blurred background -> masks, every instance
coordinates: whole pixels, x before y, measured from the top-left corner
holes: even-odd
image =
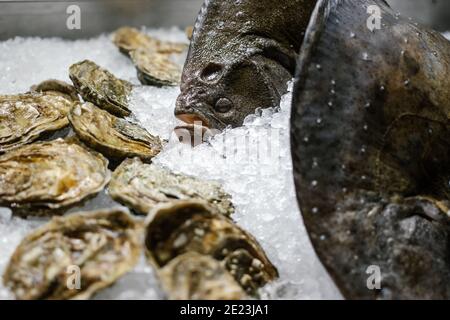
[[[56,0],[0,0],[0,41],[17,36],[61,37],[74,39],[91,37],[104,32],[110,32],[123,25],[157,27],[179,26],[183,28],[193,24],[203,0],[86,0],[78,1]],[[395,9],[405,15],[413,17],[423,23],[442,31],[450,30],[450,0],[387,0]],[[81,10],[81,30],[71,30],[65,26],[68,18],[67,8],[71,5],[78,5]]]

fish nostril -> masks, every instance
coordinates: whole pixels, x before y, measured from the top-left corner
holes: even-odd
[[[219,64],[215,63],[209,63],[202,71],[200,75],[201,79],[207,82],[209,82],[217,80],[221,74],[223,70],[223,66]]]

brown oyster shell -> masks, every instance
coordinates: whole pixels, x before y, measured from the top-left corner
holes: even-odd
[[[181,84],[181,68],[175,63],[171,61],[168,55],[161,54],[153,51],[140,49],[140,50],[130,52],[131,58],[137,69],[138,74],[138,78],[142,84],[146,85],[161,86],[175,86]]]
[[[17,299],[25,300],[36,299],[87,299],[101,289],[109,286],[133,267],[137,263],[141,250],[141,227],[124,209],[119,208],[73,214],[63,217],[55,217],[50,222],[34,231],[26,237],[16,249],[3,276],[4,284],[11,289]],[[80,288],[75,288],[74,267],[79,268],[80,274]]]
[[[117,158],[138,157],[144,160],[150,160],[160,152],[162,148],[162,141],[157,137],[151,135],[143,128],[138,125],[117,117],[101,109],[90,103],[86,103],[81,105],[76,105],[71,111],[69,115],[69,120],[77,135],[84,143],[96,150],[109,157]]]
[[[230,219],[218,213],[204,201],[179,201],[178,202],[160,206],[154,209],[148,217],[148,223],[146,229],[145,247],[147,256],[150,262],[158,268],[162,268],[179,255],[190,252],[195,252],[212,257],[221,262],[244,290],[251,295],[256,295],[258,289],[279,276],[277,270],[271,263],[255,238],[239,227]]]
[[[158,272],[160,282],[169,299],[174,300],[242,300],[247,298],[247,295],[227,270],[218,261],[211,257],[192,252],[181,255],[172,260]]]
[[[44,92],[53,92],[65,95],[70,99],[74,101],[79,101],[79,97],[75,87],[63,81],[53,79],[49,79],[42,82],[38,84],[33,86],[30,88],[31,92],[41,93]]]
[[[53,92],[47,92],[43,93],[36,93],[13,95],[0,95],[0,154],[32,142],[36,140],[44,134],[56,131],[65,127],[68,125],[67,115],[74,102],[64,95]]]
[[[113,114],[121,117],[130,115],[131,111],[128,107],[128,97],[130,96],[132,89],[132,84],[124,80],[116,78],[113,74],[89,60],[85,60],[71,66],[69,70],[71,80],[79,93],[85,100],[93,103],[99,107]]]
[[[172,202],[178,200],[184,200],[195,199],[207,201],[218,210],[218,212],[224,215],[229,216],[234,213],[234,208],[231,201],[231,196],[224,191],[218,183],[210,181],[202,180],[187,176],[175,174],[165,169],[153,164],[144,164],[140,159],[126,159],[114,172],[109,187],[109,192],[113,199],[132,208],[142,214],[146,214],[158,204]]]
[[[158,53],[165,54],[182,53],[187,49],[187,45],[182,43],[176,43],[164,41],[159,40],[141,32],[135,28],[127,27],[122,27],[115,32],[113,36],[113,42],[119,49],[123,53],[128,55],[131,52],[140,49],[150,50]]]
[[[77,144],[66,141],[61,138],[50,142],[36,143],[18,148],[0,157],[0,205],[5,205],[21,209],[35,209],[40,208],[57,209],[74,204],[102,190],[110,180],[110,172],[108,168],[108,162],[102,155],[84,148]]]

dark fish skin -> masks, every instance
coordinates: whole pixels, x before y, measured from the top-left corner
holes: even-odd
[[[450,299],[450,229],[449,224],[450,130],[448,117],[450,113],[450,43],[440,35],[395,14],[383,0],[350,0],[320,0],[317,6],[306,34],[297,69],[291,123],[291,143],[297,196],[308,232],[317,253],[345,297],[351,299]],[[369,5],[377,5],[381,10],[381,30],[370,31],[366,23],[370,15],[366,12]],[[370,266],[378,266],[381,273],[381,288],[373,290],[366,285],[370,281]]]
[[[274,107],[278,105],[281,97],[287,90],[287,81],[293,77],[295,69],[295,63],[310,16],[317,0],[240,0],[236,1],[206,0],[197,19],[187,59],[182,76],[181,93],[177,101],[175,116],[191,125],[194,121],[202,121],[203,126],[220,130],[228,126],[240,126],[247,115],[252,114],[258,108]]]

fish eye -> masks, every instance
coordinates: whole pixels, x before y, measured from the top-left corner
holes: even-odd
[[[233,105],[232,101],[226,98],[221,98],[217,100],[214,108],[215,110],[216,111],[220,113],[226,113],[230,111],[232,109]]]
[[[215,63],[209,63],[203,70],[200,76],[204,81],[212,81],[218,78],[222,72],[223,68],[223,66],[219,64]]]

